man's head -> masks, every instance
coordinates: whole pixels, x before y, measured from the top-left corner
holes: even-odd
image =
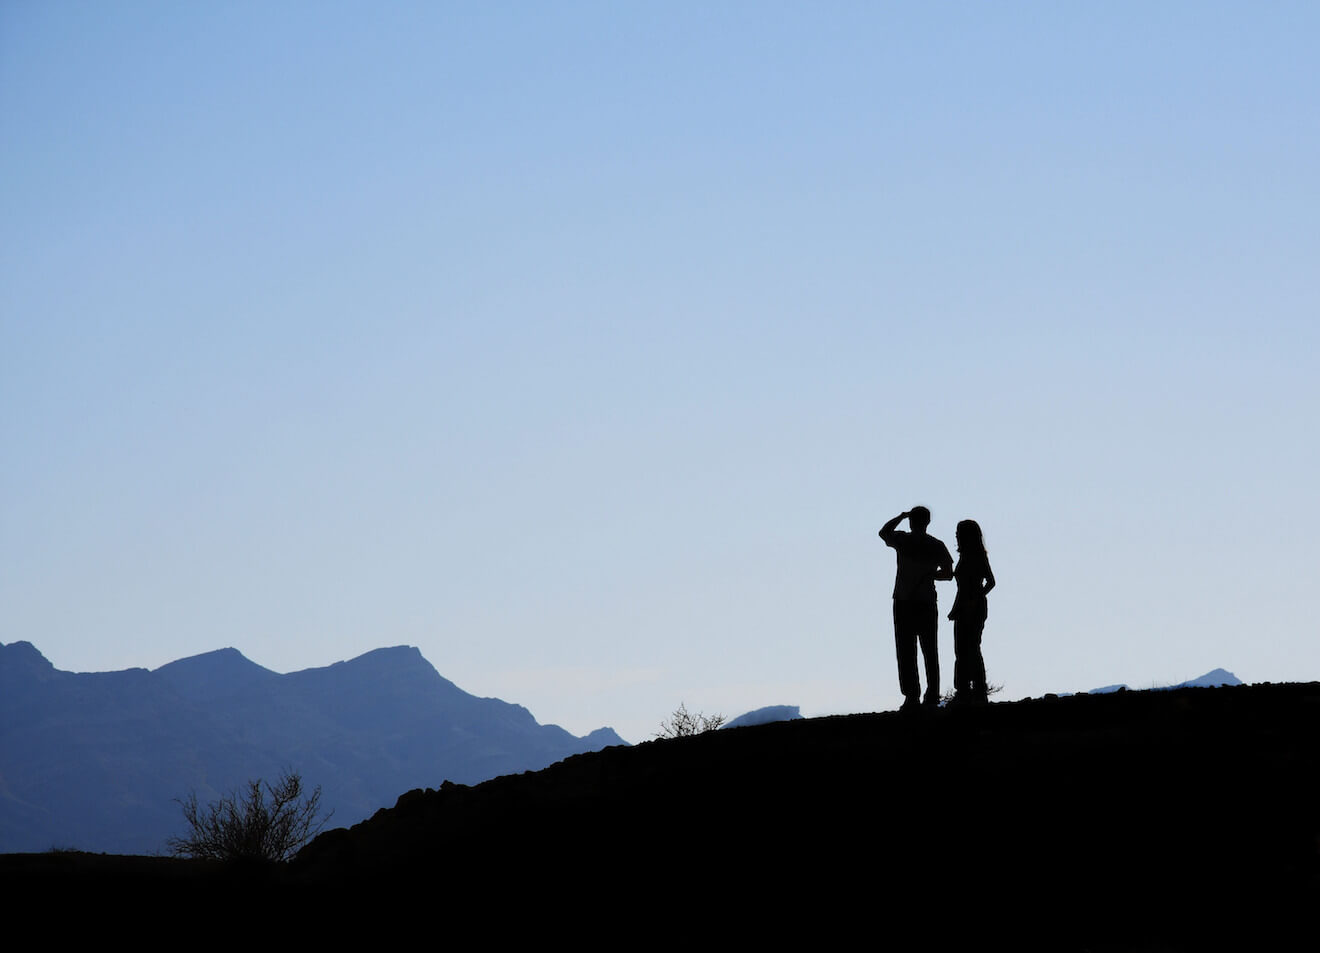
[[[909,525],[914,532],[924,532],[930,523],[931,517],[930,511],[925,506],[915,506],[909,512]]]

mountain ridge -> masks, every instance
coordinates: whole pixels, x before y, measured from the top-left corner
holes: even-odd
[[[205,803],[256,777],[272,778],[288,768],[299,772],[309,787],[321,786],[325,807],[335,810],[336,824],[361,820],[416,784],[473,783],[506,773],[538,769],[570,755],[626,742],[607,727],[580,739],[555,725],[540,725],[524,706],[469,694],[444,677],[412,646],[384,647],[332,665],[279,674],[254,663],[232,646],[178,660],[149,671],[141,667],[97,674],[58,671],[30,642],[0,646],[0,851],[43,850],[55,845],[113,852],[146,853],[161,849],[182,823],[176,799],[192,791]]]
[[[1172,685],[1153,686],[1148,690],[1157,691],[1167,691],[1193,687],[1212,687],[1239,686],[1245,684],[1234,674],[1223,668],[1216,668],[1200,676]],[[1127,684],[1121,683],[1091,689],[1089,694],[1103,694],[1121,691],[1133,691]]]

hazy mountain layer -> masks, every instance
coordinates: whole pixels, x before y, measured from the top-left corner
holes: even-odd
[[[182,832],[178,799],[193,790],[206,802],[254,777],[275,778],[284,767],[300,772],[308,785],[322,787],[324,805],[335,810],[333,825],[351,824],[394,802],[400,791],[444,782],[474,783],[503,774],[539,769],[569,755],[626,743],[607,727],[580,739],[553,725],[540,725],[523,706],[468,694],[443,677],[412,647],[383,648],[335,665],[281,675],[260,667],[232,647],[177,661],[150,672],[142,668],[101,674],[58,671],[28,642],[0,645],[0,852],[44,850],[57,846],[109,852],[152,853],[163,849],[168,836]]]

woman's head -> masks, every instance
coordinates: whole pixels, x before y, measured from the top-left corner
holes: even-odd
[[[956,529],[956,539],[957,547],[960,552],[971,552],[984,555],[986,551],[981,528],[976,521],[968,519],[958,522]]]

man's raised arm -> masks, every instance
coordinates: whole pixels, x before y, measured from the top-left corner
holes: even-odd
[[[894,535],[897,525],[903,520],[909,516],[909,512],[906,511],[886,522],[879,531],[879,536],[888,545],[893,546]]]

